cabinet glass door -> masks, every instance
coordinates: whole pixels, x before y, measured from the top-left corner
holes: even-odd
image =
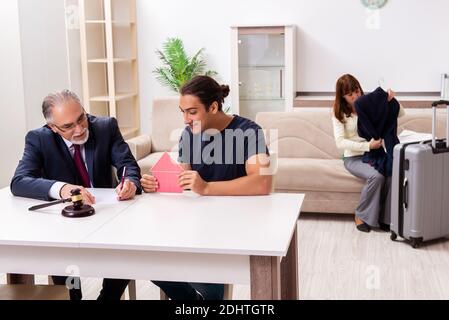
[[[285,82],[285,65],[284,44],[285,40],[283,34],[240,34],[238,41],[239,73],[239,83],[240,115],[254,120],[257,113],[264,111],[284,111],[285,103],[285,90],[283,85]]]

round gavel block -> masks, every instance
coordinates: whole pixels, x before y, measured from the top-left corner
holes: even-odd
[[[95,210],[92,206],[88,205],[82,205],[81,207],[77,208],[75,206],[71,205],[66,207],[62,210],[62,215],[69,218],[78,218],[87,217],[92,215],[95,214]]]

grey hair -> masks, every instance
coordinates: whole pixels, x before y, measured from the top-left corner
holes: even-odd
[[[43,115],[47,122],[51,122],[52,118],[52,108],[57,105],[61,104],[68,101],[73,101],[77,103],[82,107],[83,107],[81,102],[78,96],[73,92],[69,90],[65,89],[64,91],[52,93],[46,96],[43,101],[42,106],[42,111]]]

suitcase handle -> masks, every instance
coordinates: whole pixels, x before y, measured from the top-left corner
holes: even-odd
[[[447,100],[438,100],[440,101],[435,101],[432,103],[432,107],[436,107],[440,105],[442,105],[449,106],[449,101]]]
[[[404,212],[408,207],[408,180],[409,179],[405,178],[403,184],[403,204]]]
[[[443,105],[444,106],[445,105],[447,109],[447,113],[446,132],[446,148],[448,147],[449,143],[449,101],[447,100],[441,100],[437,101],[432,102],[432,146],[435,151],[437,149],[436,138],[436,112],[437,106]]]

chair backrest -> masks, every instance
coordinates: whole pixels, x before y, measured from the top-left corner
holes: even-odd
[[[267,136],[267,142],[272,151],[277,152],[279,158],[305,158],[336,159],[341,158],[342,150],[337,150],[333,133],[332,119],[332,112],[330,108],[303,108],[293,112],[259,112],[256,117],[256,122],[264,129]],[[402,117],[398,119],[398,134],[405,129],[425,133],[431,133],[431,109],[406,109],[406,114]],[[437,137],[445,137],[446,119],[446,110],[439,110],[437,116]]]
[[[168,98],[161,98],[153,100],[152,121],[152,132],[151,137],[152,143],[151,152],[176,151],[178,147],[178,141],[185,127],[183,123],[183,116],[179,109],[179,97],[170,97]]]

